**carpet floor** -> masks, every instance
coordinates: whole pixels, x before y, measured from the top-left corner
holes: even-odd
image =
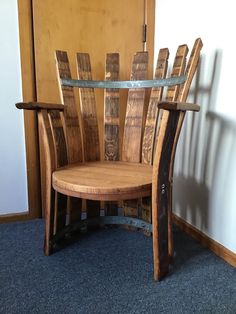
[[[100,313],[187,313],[236,313],[236,269],[232,267],[209,251],[203,248],[191,238],[175,227],[174,234],[175,256],[172,272],[161,282],[153,282],[152,265],[152,238],[144,236],[141,232],[131,232],[120,228],[99,230],[84,236],[77,242],[48,257],[44,256],[42,251],[43,239],[43,220],[35,220],[27,222],[4,224],[0,225],[0,314],[49,313],[81,313],[85,314]]]

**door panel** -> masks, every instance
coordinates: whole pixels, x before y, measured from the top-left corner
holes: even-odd
[[[105,70],[105,63],[106,53],[111,52],[120,52],[120,80],[128,80],[130,76],[132,57],[135,52],[143,50],[143,25],[145,19],[147,24],[147,50],[149,50],[149,78],[151,78],[153,73],[154,31],[154,14],[155,0],[89,0],[49,0],[47,1],[33,0],[34,36],[36,79],[37,101],[46,102],[60,102],[60,98],[57,80],[55,61],[55,50],[63,50],[67,51],[71,67],[72,78],[76,78],[76,52],[85,52],[90,54],[93,80],[104,80]],[[95,90],[101,153],[103,159],[103,124],[104,98],[102,90]],[[127,95],[127,91],[121,91],[120,107],[121,127],[120,137],[122,140],[123,134],[122,135],[126,105]],[[44,172],[44,168],[43,155],[41,157],[42,175]],[[44,196],[44,180],[42,177],[42,192]],[[78,90],[76,94],[78,97]]]

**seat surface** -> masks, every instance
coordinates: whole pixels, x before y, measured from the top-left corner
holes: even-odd
[[[70,165],[59,169],[53,173],[53,186],[55,190],[63,194],[94,200],[102,200],[106,201],[131,199],[133,198],[147,196],[151,194],[152,174],[152,166],[138,163],[104,161],[104,162],[96,161],[98,162],[89,162]]]

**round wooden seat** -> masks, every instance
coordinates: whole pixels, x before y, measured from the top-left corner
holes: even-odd
[[[111,200],[123,200],[151,195],[152,173],[152,166],[138,163],[120,162],[114,162],[106,161],[102,162],[98,161],[99,162],[89,162],[66,166],[54,172],[52,177],[53,187],[58,192],[71,196],[94,200],[102,200],[106,201]]]

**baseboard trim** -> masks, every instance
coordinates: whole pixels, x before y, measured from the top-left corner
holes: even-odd
[[[0,224],[5,223],[15,222],[19,221],[23,221],[32,219],[32,216],[28,213],[13,213],[15,214],[10,214],[0,215]]]
[[[202,232],[197,229],[193,226],[188,223],[181,218],[173,214],[173,222],[182,230],[191,236],[199,242],[205,247],[206,247],[216,254],[218,256],[234,267],[236,267],[236,254],[228,249],[226,248],[222,245],[209,237]]]

